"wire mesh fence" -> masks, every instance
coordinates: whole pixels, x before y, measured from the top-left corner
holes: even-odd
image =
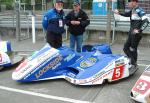
[[[139,4],[146,12],[146,13],[150,14],[150,0],[140,0],[139,3]]]
[[[32,11],[34,11],[36,15],[36,23],[37,29],[39,34],[44,34],[41,24],[42,17],[44,12],[48,9],[52,8],[53,6],[53,0],[19,0],[20,2],[20,14],[21,14],[23,18],[21,18],[20,22],[21,30],[26,33],[21,33],[23,34],[27,34],[27,38],[31,29],[29,27],[31,23],[28,23],[29,20],[28,20],[27,16],[31,14]],[[80,0],[81,2],[81,8],[87,12],[90,16],[89,15],[91,22],[92,20],[92,16],[95,17],[91,23],[92,26],[92,22],[94,26],[94,27],[90,26],[92,27],[90,28],[97,28],[97,24],[100,25],[102,25],[98,23],[104,22],[108,19],[104,19],[106,17],[107,11],[107,5],[106,0]],[[15,34],[16,30],[15,31],[16,25],[16,16],[15,1],[18,1],[16,0],[0,0],[0,28],[12,28],[13,34]],[[112,0],[112,9],[119,8],[117,9],[128,9],[127,6],[128,2],[127,1],[129,0]],[[139,4],[144,10],[145,8],[146,13],[150,14],[150,1],[148,0],[139,0]],[[64,0],[64,4],[65,14],[66,14],[73,8],[72,3],[73,5],[73,0]],[[94,15],[105,15],[105,17],[104,16],[100,16],[103,18],[101,20]],[[7,33],[2,33],[4,29],[0,29],[0,34],[5,34]],[[28,26],[23,26],[26,24]],[[35,1],[35,3],[32,2]],[[97,19],[98,21],[98,22],[96,21]],[[124,5],[123,3],[124,1]],[[122,10],[124,11],[126,10]],[[7,29],[6,31],[8,31]],[[66,33],[67,35],[67,32]]]

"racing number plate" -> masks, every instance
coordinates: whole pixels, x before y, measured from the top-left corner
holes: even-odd
[[[120,80],[118,79],[122,78],[124,69],[124,65],[120,65],[122,66],[119,66],[115,68],[114,67],[113,77],[112,75],[112,80]]]
[[[141,94],[145,94],[146,92],[146,90],[147,92],[150,87],[150,82],[143,80],[140,79],[136,84],[133,89],[133,91],[135,91]]]

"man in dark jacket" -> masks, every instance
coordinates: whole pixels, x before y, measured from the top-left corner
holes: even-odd
[[[69,26],[70,38],[70,48],[74,50],[75,50],[75,44],[76,46],[76,50],[77,52],[81,52],[82,45],[83,41],[83,34],[85,30],[85,28],[88,24],[89,25],[90,22],[88,17],[86,13],[82,10],[80,6],[80,2],[76,0],[75,2],[74,0],[73,6],[73,10],[71,12],[70,11],[66,17],[66,25]]]
[[[54,4],[54,8],[51,9],[46,12],[43,17],[42,23],[43,27],[47,32],[46,36],[46,40],[50,45],[51,46],[55,48],[58,48],[62,46],[62,35],[64,31],[64,12],[62,8],[63,8],[63,1],[61,0],[56,0],[56,2]]]
[[[144,27],[145,22],[148,22],[146,21],[148,20],[144,19],[145,15],[146,14],[142,8],[138,6],[138,0],[130,0],[129,3],[129,7],[132,9],[128,12],[124,13],[119,13],[119,11],[117,10],[113,11],[116,13],[126,17],[130,17],[130,29],[128,34],[128,38],[125,44],[123,49],[125,53],[131,60],[132,67],[135,69],[137,69],[137,55],[138,57],[137,50],[138,46],[140,41],[142,37],[143,25]]]

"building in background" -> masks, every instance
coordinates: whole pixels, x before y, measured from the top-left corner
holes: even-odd
[[[139,5],[144,9],[146,13],[150,14],[150,0],[139,0]]]
[[[14,6],[15,5],[13,5],[15,0],[0,0],[0,7],[1,11],[6,10],[4,9],[9,10],[13,10]],[[44,1],[45,1],[46,5],[46,9],[52,8],[53,6],[53,0],[34,0],[36,1],[35,4],[35,10],[42,10],[42,6],[45,5],[41,2]],[[92,5],[94,0],[79,0],[81,1],[81,5],[82,9],[87,10],[91,10],[92,12]],[[146,12],[150,14],[150,0],[139,0],[139,5],[143,8],[144,8]],[[125,10],[127,6],[127,1],[129,0],[117,0],[117,8],[121,10],[122,11],[124,11]],[[22,8],[24,8],[25,5],[25,7],[25,9],[28,10],[32,10],[32,7],[31,0],[20,0],[21,3],[24,4],[23,6],[22,4]],[[64,0],[64,9],[72,9],[72,4],[73,0]],[[99,1],[107,1],[105,0],[96,0]]]

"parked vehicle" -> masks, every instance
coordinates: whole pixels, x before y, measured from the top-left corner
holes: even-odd
[[[11,44],[11,42],[7,41],[0,41],[0,70],[6,67],[10,67],[17,63],[18,63],[23,60],[23,57],[17,54],[19,53],[12,51]]]
[[[35,53],[31,56],[29,57],[20,64],[12,74],[12,79],[19,82],[28,82],[45,80],[62,78],[76,85],[92,85],[101,84],[105,81],[111,82],[114,81],[122,79],[130,76],[129,70],[131,67],[129,59],[125,56],[116,54],[102,54],[101,51],[97,50],[94,49],[94,51],[78,53],[74,51],[67,47],[62,47],[58,49],[55,49],[51,47],[47,44],[40,50]]]
[[[140,102],[141,103],[150,103],[150,66],[148,67],[147,67],[140,77],[135,84],[131,91],[131,98],[135,100],[136,101]]]

